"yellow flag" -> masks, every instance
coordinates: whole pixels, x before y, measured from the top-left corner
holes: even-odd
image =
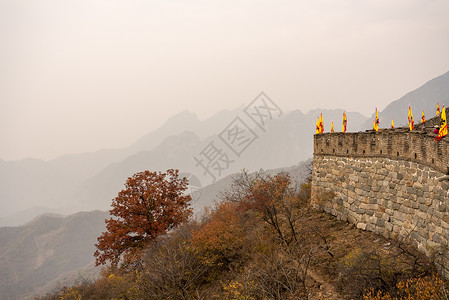
[[[320,132],[320,121],[319,117],[317,117],[316,128],[316,134],[319,134]]]
[[[424,123],[425,121],[424,109],[422,112],[422,116],[421,123]]]
[[[377,108],[376,106],[376,116],[374,121],[373,122],[373,130],[378,131],[379,131],[379,120]]]
[[[342,131],[343,133],[346,132],[347,128],[347,119],[345,111],[343,114],[343,122]]]
[[[439,115],[440,114],[440,110],[439,103],[437,103],[437,108],[436,115]]]
[[[323,133],[324,132],[324,128],[323,119],[322,113],[321,112],[320,121],[320,133]]]
[[[392,118],[391,124],[391,128],[394,128],[394,120]]]
[[[448,127],[446,117],[446,112],[445,107],[444,105],[442,109],[441,116],[440,127],[438,135],[438,136],[434,139],[439,141],[442,138],[447,135],[448,131]]]
[[[334,131],[333,120],[331,123],[331,133],[335,132]]]
[[[411,107],[409,105],[408,117],[409,127],[410,131],[414,129],[414,123],[412,111]]]

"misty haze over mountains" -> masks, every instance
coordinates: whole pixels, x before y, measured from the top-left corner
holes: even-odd
[[[183,172],[191,173],[200,178],[202,186],[212,182],[194,160],[209,142],[219,140],[217,137],[236,116],[243,117],[244,106],[231,111],[221,111],[205,121],[200,121],[194,113],[185,111],[173,116],[161,127],[145,135],[128,148],[102,150],[92,153],[65,155],[47,162],[36,159],[28,159],[8,162],[0,160],[0,226],[11,226],[20,224],[43,212],[73,213],[77,211],[94,209],[107,210],[112,200],[122,188],[127,178],[137,172],[147,170],[155,171],[176,168]],[[311,157],[316,118],[323,112],[325,131],[329,131],[332,120],[336,131],[341,131],[342,110],[317,109],[304,113],[298,110],[286,112],[270,121],[265,132],[245,119],[258,137],[239,157],[234,155],[228,169],[221,174],[221,178],[245,168],[249,170],[269,169],[292,166]],[[449,72],[430,81],[387,106],[384,110],[379,112],[382,127],[388,127],[393,117],[397,125],[406,123],[408,105],[412,105],[416,124],[420,120],[422,108],[426,111],[427,118],[434,116],[437,101],[442,105],[449,102]],[[372,128],[372,119],[355,112],[347,112],[348,120],[348,131],[357,131]],[[228,150],[230,157],[232,153]]]
[[[194,157],[212,140],[237,116],[243,112],[243,107],[232,111],[222,111],[205,121],[199,121],[195,114],[185,111],[172,117],[160,128],[145,135],[128,148],[113,150],[103,150],[93,153],[66,155],[48,162],[35,159],[28,159],[17,162],[8,162],[0,161],[0,198],[3,209],[0,214],[0,225],[17,225],[33,216],[33,211],[37,214],[44,212],[70,213],[81,210],[98,209],[108,209],[112,198],[121,190],[126,179],[133,174],[146,169],[153,170],[165,170],[169,168],[175,168],[201,177],[203,171],[195,165]],[[293,165],[312,156],[312,136],[315,129],[315,122],[318,111],[314,111],[304,114],[298,110],[283,114],[279,119],[273,119],[265,133],[254,126],[254,130],[260,137],[244,151],[241,157],[233,157],[234,161],[223,176],[236,172],[244,168],[251,170],[266,169]],[[366,118],[358,113],[348,113],[351,120],[348,126],[356,131]],[[323,112],[337,120],[342,117],[342,109]],[[202,185],[209,183],[210,178],[203,178]]]

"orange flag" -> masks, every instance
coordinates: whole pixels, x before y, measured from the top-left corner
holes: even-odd
[[[333,120],[331,123],[331,133],[335,133],[334,132]]]
[[[394,128],[394,120],[392,118],[391,124],[391,128]]]
[[[436,115],[439,115],[440,114],[440,110],[439,103],[437,103],[437,108]]]
[[[320,132],[320,121],[319,117],[317,117],[316,128],[316,134],[319,134]]]
[[[423,109],[422,116],[421,123],[424,123],[425,122],[425,118],[424,111]]]

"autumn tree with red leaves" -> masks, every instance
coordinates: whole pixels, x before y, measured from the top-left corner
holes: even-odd
[[[124,264],[130,264],[138,257],[142,249],[151,241],[187,220],[193,211],[189,206],[191,199],[190,195],[184,194],[188,187],[187,178],[178,178],[178,170],[171,169],[163,173],[145,171],[138,173],[127,179],[125,187],[112,202],[111,218],[106,220],[106,231],[98,238],[97,249],[94,255],[96,259],[96,265],[106,264],[109,260],[112,266],[117,266],[122,257]]]

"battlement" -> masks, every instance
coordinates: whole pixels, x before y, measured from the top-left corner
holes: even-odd
[[[435,141],[435,134],[429,132],[429,130],[415,130],[411,131],[407,128],[399,128],[397,129],[382,129],[377,132],[371,131],[352,133],[330,133],[316,134],[314,137],[314,155],[322,156],[325,155],[356,158],[363,157],[371,157],[388,158],[392,160],[400,160],[416,162],[436,170],[442,173],[449,174],[449,143],[446,137],[439,141]]]

